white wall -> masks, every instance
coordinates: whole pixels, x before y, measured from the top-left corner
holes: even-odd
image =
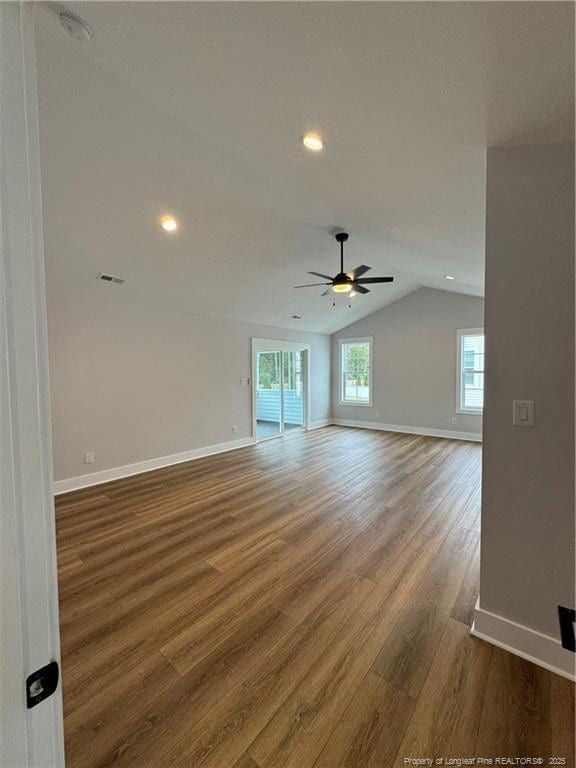
[[[49,343],[51,370],[55,481],[65,479],[251,436],[251,387],[240,385],[240,377],[251,377],[251,336],[311,342],[311,421],[329,418],[330,336],[326,336],[168,310],[131,302],[129,288],[94,282],[93,296],[63,298],[61,294],[48,293]],[[85,465],[83,455],[90,451],[96,454],[95,464]],[[238,434],[232,432],[232,425],[238,425]]]
[[[423,288],[332,335],[332,414],[334,418],[438,430],[480,434],[482,429],[481,416],[456,414],[456,375],[457,329],[483,326],[483,299],[475,297],[427,288]],[[338,340],[349,337],[373,336],[373,407],[339,405],[339,365]]]
[[[559,638],[557,604],[574,607],[574,284],[574,155],[571,147],[558,145],[547,147],[508,147],[488,150],[486,268],[486,291],[487,377],[485,405],[480,608],[552,637]],[[535,428],[512,427],[512,399],[535,400]]]

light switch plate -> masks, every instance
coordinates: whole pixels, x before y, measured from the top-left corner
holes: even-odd
[[[513,400],[513,425],[516,426],[530,427],[534,426],[534,401],[530,400]]]

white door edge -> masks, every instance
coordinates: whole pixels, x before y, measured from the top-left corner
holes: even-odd
[[[54,694],[31,709],[26,708],[25,677],[51,661],[60,661],[55,529],[52,489],[52,467],[40,169],[32,3],[0,3],[0,166],[2,170],[0,196],[0,350],[2,375],[0,382],[0,645],[0,764],[5,768],[59,768],[64,765],[64,751],[61,685]]]

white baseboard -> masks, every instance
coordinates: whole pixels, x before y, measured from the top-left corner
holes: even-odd
[[[469,441],[482,442],[482,437],[481,433],[464,432],[430,428],[426,427],[419,427],[385,424],[377,422],[373,422],[345,419],[332,419],[331,423],[335,425],[393,432],[420,435]]]
[[[254,438],[249,437],[196,449],[168,456],[143,461],[115,468],[108,469],[64,480],[54,481],[53,486],[54,495],[57,495],[146,472],[216,454],[234,450],[255,444]]]
[[[245,447],[256,442],[254,438],[250,437],[196,449],[172,455],[99,471],[88,474],[54,482],[53,487],[54,494],[58,495],[72,491],[81,489],[184,462]],[[370,422],[329,418],[312,421],[308,427],[308,431],[333,425],[370,429],[464,440],[481,441],[481,435],[474,433],[453,432],[446,430],[435,430],[426,428],[392,425]]]
[[[327,419],[323,419],[311,421],[307,428],[307,432],[308,431],[329,426],[334,422],[329,418],[325,418]]]
[[[470,631],[472,635],[495,645],[507,651],[523,658],[550,671],[572,680],[576,679],[575,670],[576,654],[563,648],[559,640],[493,613],[481,609],[477,603],[474,613],[474,620]]]

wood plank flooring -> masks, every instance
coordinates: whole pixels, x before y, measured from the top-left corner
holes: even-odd
[[[416,436],[331,427],[184,464],[57,497],[57,514],[66,747],[69,768],[137,767],[174,768],[380,768],[405,765],[405,758],[565,757],[567,766],[574,766],[574,690],[570,682],[468,635],[478,585],[480,481],[480,445]]]

